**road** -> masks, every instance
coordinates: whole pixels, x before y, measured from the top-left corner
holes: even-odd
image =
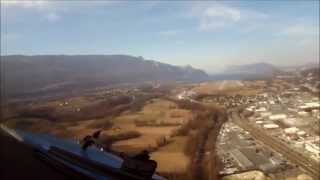
[[[231,115],[232,121],[239,126],[250,133],[255,139],[259,140],[274,150],[278,152],[288,159],[290,161],[298,165],[304,169],[316,180],[320,180],[320,163],[318,163],[312,159],[309,158],[299,152],[296,151],[283,142],[267,134],[265,131],[255,127],[244,120],[240,118],[239,114],[238,114],[234,112]]]

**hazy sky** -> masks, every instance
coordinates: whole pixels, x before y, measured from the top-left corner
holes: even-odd
[[[319,59],[319,1],[315,0],[299,1],[295,0],[281,1],[221,1],[217,2],[199,1],[173,1],[169,2],[161,1],[63,1],[1,1],[1,55],[16,54],[24,54],[28,55],[39,54],[127,54],[177,65],[190,65],[212,72],[218,71],[225,66],[232,64],[240,64],[265,61],[278,65],[301,64]]]

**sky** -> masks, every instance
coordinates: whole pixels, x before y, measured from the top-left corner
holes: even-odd
[[[61,1],[45,1],[1,0],[1,55],[21,54],[26,55],[51,54],[124,54],[143,57],[149,59],[175,65],[190,65],[194,67],[203,69],[210,73],[218,72],[230,65],[248,64],[258,62],[265,62],[280,66],[295,65],[319,61],[319,1],[308,0],[304,1],[293,0],[265,1],[149,1]]]

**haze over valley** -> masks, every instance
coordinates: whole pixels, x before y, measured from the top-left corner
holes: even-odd
[[[318,180],[320,176],[320,115],[319,22],[319,1],[135,1],[49,1],[43,0],[27,1],[1,0],[1,41],[0,138],[1,142],[0,155],[1,168],[0,179],[81,179],[234,180],[254,179],[265,180]]]

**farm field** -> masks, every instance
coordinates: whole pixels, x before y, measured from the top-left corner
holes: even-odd
[[[128,155],[134,155],[144,150],[149,150],[152,159],[158,162],[157,172],[169,177],[173,176],[182,178],[191,176],[196,169],[195,166],[190,171],[191,166],[190,162],[197,158],[195,154],[199,153],[197,149],[199,143],[204,146],[200,141],[206,136],[203,133],[211,120],[214,120],[207,109],[196,103],[175,99],[176,93],[180,93],[179,87],[174,87],[178,92],[167,91],[165,94],[160,94],[155,90],[151,92],[145,91],[138,91],[128,94],[128,90],[119,89],[110,93],[104,93],[100,92],[88,95],[81,95],[77,96],[45,101],[46,100],[15,104],[11,108],[11,112],[6,114],[6,119],[3,124],[11,128],[15,128],[24,130],[35,133],[39,133],[50,134],[65,139],[70,139],[79,142],[86,136],[92,134],[98,130],[101,130],[101,135],[97,142],[105,151],[122,152]],[[195,85],[190,86],[181,86],[182,89],[189,89],[195,87]],[[193,146],[192,150],[188,150],[187,146]],[[195,165],[201,167],[200,162]]]
[[[172,138],[171,142],[168,144],[160,148],[155,152],[151,154],[151,158],[157,161],[158,163],[158,171],[161,173],[174,173],[172,172],[178,173],[182,173],[186,171],[189,163],[190,163],[190,157],[189,157],[184,153],[186,146],[188,138],[189,137],[183,136],[179,136]]]
[[[129,152],[134,151],[132,152],[140,151],[144,149],[153,149],[157,148],[159,143],[167,143],[162,141],[168,141],[176,130],[183,124],[187,122],[192,116],[190,111],[178,108],[177,105],[172,102],[166,100],[160,99],[155,99],[145,105],[141,111],[132,113],[124,113],[112,120],[114,126],[109,130],[105,133],[110,135],[128,131],[135,131],[140,133],[142,135],[140,137],[116,142],[112,145],[112,149],[118,151]]]

